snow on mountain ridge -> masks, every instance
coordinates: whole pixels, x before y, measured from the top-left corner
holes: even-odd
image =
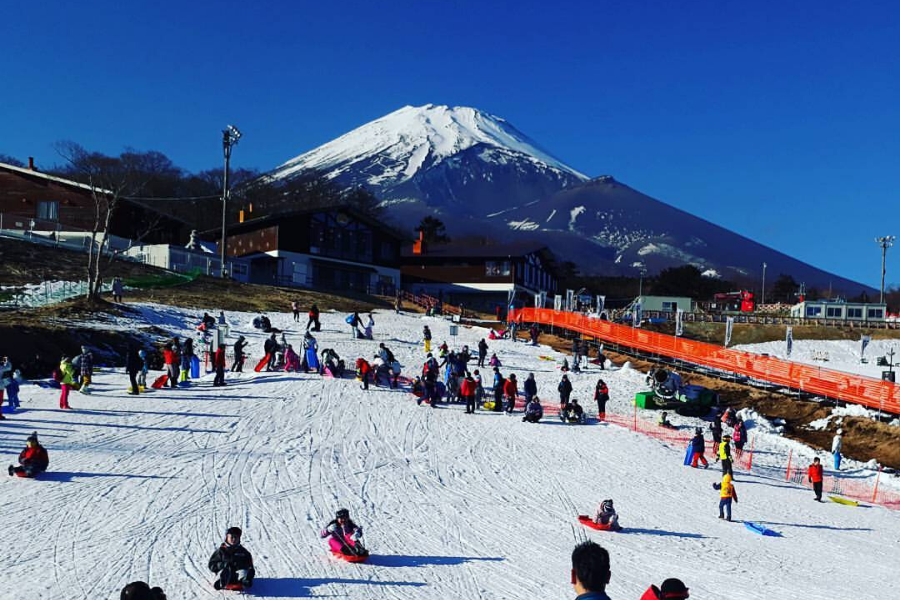
[[[589,178],[555,158],[505,120],[470,107],[453,107],[428,104],[420,107],[407,106],[355,129],[315,149],[287,161],[272,172],[271,178],[279,180],[309,169],[318,170],[333,178],[356,165],[370,161],[376,162],[382,170],[369,176],[367,182],[374,185],[396,185],[409,180],[422,170],[440,163],[460,152],[477,145],[507,150],[585,181]],[[491,160],[492,153],[481,153],[482,160]]]

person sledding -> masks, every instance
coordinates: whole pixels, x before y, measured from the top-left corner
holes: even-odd
[[[663,411],[660,416],[658,420],[657,425],[664,428],[673,429],[677,429],[668,419],[668,412]]]
[[[255,571],[251,553],[241,545],[242,530],[237,527],[231,527],[226,531],[225,540],[213,554],[208,563],[208,567],[212,572],[217,574],[217,579],[214,583],[215,589],[243,589],[252,587]]]
[[[8,472],[10,476],[16,476],[26,478],[32,478],[46,471],[49,465],[49,456],[45,448],[39,443],[38,439],[37,432],[33,432],[26,440],[26,446],[19,455],[18,461],[20,466],[16,467],[9,465]]]
[[[703,463],[704,468],[708,468],[709,464],[704,456],[705,448],[705,442],[701,428],[696,428],[694,436],[691,441],[691,454],[692,452],[691,465],[694,468],[698,468],[698,461]]]
[[[582,407],[575,398],[565,405],[564,409],[560,412],[560,417],[563,422],[570,423],[577,423],[584,424],[586,421],[586,416]]]
[[[595,524],[606,526],[611,530],[618,530],[622,529],[618,522],[618,516],[613,504],[613,499],[606,499],[599,503],[593,520]]]
[[[525,422],[536,423],[540,421],[543,416],[543,408],[538,397],[534,396],[526,407],[525,415],[522,420]]]
[[[336,512],[335,518],[320,532],[320,538],[328,538],[329,549],[333,554],[346,557],[367,557],[369,552],[362,543],[362,528],[351,521],[348,509],[341,509]]]

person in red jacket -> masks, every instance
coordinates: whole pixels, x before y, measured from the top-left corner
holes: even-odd
[[[179,358],[171,343],[167,343],[163,351],[163,355],[168,379],[172,387],[176,387],[179,374],[178,363]]]
[[[358,358],[356,363],[357,373],[359,377],[363,384],[362,389],[367,390],[369,389],[369,376],[372,369],[371,365],[363,358]]]
[[[26,447],[19,455],[19,467],[9,466],[8,469],[9,476],[14,476],[32,478],[45,471],[49,465],[49,457],[47,451],[40,444],[38,440],[37,432],[33,432],[27,439],[26,443]]]
[[[224,372],[226,364],[225,345],[220,343],[214,355],[213,364],[216,373],[213,384],[216,387],[225,385],[225,376]]]
[[[504,394],[507,400],[506,411],[507,414],[512,414],[515,406],[517,394],[517,382],[515,374],[510,374],[504,385]]]
[[[815,500],[822,503],[823,477],[823,467],[818,457],[816,457],[808,469],[808,479],[810,483],[812,483],[815,494]]]
[[[465,402],[466,404],[466,414],[475,414],[476,402],[477,385],[471,374],[467,371],[465,376],[460,385],[460,394]]]

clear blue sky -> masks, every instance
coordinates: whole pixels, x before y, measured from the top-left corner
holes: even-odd
[[[777,2],[700,1],[478,2],[427,1],[269,2],[82,2],[8,3],[0,27],[4,60],[0,88],[0,152],[46,165],[57,161],[51,145],[68,138],[90,149],[114,154],[126,146],[162,151],[189,171],[220,165],[220,129],[232,122],[246,133],[234,153],[234,164],[265,170],[403,105],[427,103],[474,106],[505,118],[563,160],[588,175],[609,174],[639,190],[823,268],[877,287],[880,276],[880,257],[874,236],[900,233],[900,3],[825,1]],[[900,245],[889,254],[888,281],[900,282]]]

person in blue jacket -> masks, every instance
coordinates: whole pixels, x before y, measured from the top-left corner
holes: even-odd
[[[494,397],[494,405],[493,412],[502,412],[502,408],[503,402],[502,402],[505,379],[500,372],[498,367],[494,367],[493,391]]]
[[[525,415],[522,420],[525,422],[536,423],[540,421],[543,416],[543,409],[539,399],[537,396],[533,396],[527,405]]]
[[[525,397],[526,405],[530,403],[531,399],[537,395],[537,387],[533,372],[529,374],[523,385],[523,392]]]

